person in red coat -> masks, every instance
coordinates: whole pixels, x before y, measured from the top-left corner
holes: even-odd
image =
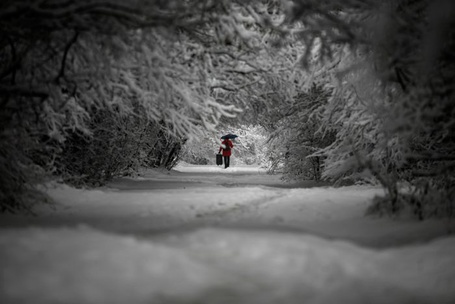
[[[231,157],[233,146],[234,148],[232,141],[228,139],[224,139],[222,142],[218,153],[221,153],[222,150],[222,156],[223,154],[225,168],[228,168],[230,164],[230,155]]]

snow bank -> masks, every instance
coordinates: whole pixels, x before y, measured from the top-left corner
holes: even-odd
[[[110,303],[241,303],[351,303],[455,303],[455,255],[455,238],[450,238],[411,248],[380,251],[363,249],[347,243],[329,241],[310,236],[254,231],[215,229],[203,229],[185,233],[138,239],[132,237],[112,235],[82,227],[75,229],[13,229],[4,231],[0,236],[0,267],[1,271],[0,300],[4,303]]]
[[[2,280],[0,291],[2,303],[145,303],[150,303],[151,298],[155,303],[175,295],[185,298],[193,297],[206,288],[207,282],[217,275],[209,268],[194,261],[183,252],[157,244],[141,242],[132,238],[110,235],[82,228],[74,230],[66,229],[45,230],[39,229],[8,231],[0,236],[1,253],[0,253]]]

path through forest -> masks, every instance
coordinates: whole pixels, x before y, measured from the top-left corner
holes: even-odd
[[[258,167],[243,167],[224,169],[212,166],[180,166],[172,171],[144,171],[140,177],[117,179],[101,189],[85,190],[50,184],[47,192],[58,203],[52,208],[40,206],[36,217],[1,215],[0,220],[0,266],[1,272],[0,299],[2,303],[285,303],[448,303],[455,301],[455,239],[449,232],[453,223],[443,220],[419,222],[409,218],[398,219],[367,217],[363,214],[372,198],[382,192],[381,188],[370,186],[353,186],[337,188],[312,183],[286,184],[277,175],[268,175]]]

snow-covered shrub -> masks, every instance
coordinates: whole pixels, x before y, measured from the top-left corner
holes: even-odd
[[[380,197],[375,197],[372,203],[367,210],[367,214],[371,214],[388,215],[392,216],[398,213],[407,213],[420,220],[431,217],[451,217],[455,216],[455,207],[453,202],[455,198],[455,191],[452,186],[454,180],[450,181],[451,186],[445,184],[449,181],[445,180],[440,181],[425,179],[413,180],[413,186],[410,190],[404,189],[398,193],[395,199],[396,202],[392,209],[391,202],[394,199],[387,195]]]
[[[177,164],[181,157],[181,151],[186,141],[185,138],[178,137],[167,132],[165,128],[159,125],[159,131],[152,136],[148,133],[146,144],[142,146],[141,153],[145,156],[140,166],[151,168],[164,168],[168,170],[172,169]]]
[[[182,140],[168,133],[164,126],[147,120],[146,116],[124,116],[106,111],[99,111],[93,114],[90,123],[91,136],[74,133],[68,135],[61,152],[58,156],[58,174],[66,182],[78,185],[100,185],[117,176],[132,175],[143,167],[150,167],[154,168],[161,167],[171,169],[177,162]]]
[[[150,1],[130,1],[108,0],[93,4],[92,0],[67,1],[59,4],[33,0],[29,1],[10,1],[0,4],[0,37],[0,94],[1,132],[0,136],[2,180],[0,187],[1,209],[12,211],[28,208],[20,196],[28,189],[44,181],[46,177],[60,172],[54,161],[62,149],[74,148],[74,142],[83,145],[86,138],[95,146],[97,141],[103,141],[106,135],[89,124],[99,118],[96,113],[106,113],[101,116],[134,119],[140,112],[149,122],[165,126],[165,133],[177,138],[199,136],[206,129],[213,130],[223,116],[233,116],[240,110],[229,102],[221,102],[211,95],[215,85],[211,83],[214,74],[205,66],[210,56],[218,56],[215,48],[208,52],[206,46],[200,37],[210,37],[214,40],[231,35],[248,33],[236,25],[241,22],[240,5],[234,10],[229,9],[234,3],[222,0],[210,7],[199,1],[169,1],[165,3]],[[169,167],[176,159],[162,160],[161,156],[154,160]],[[109,165],[109,170],[92,174],[110,175],[113,167]],[[177,150],[165,138],[163,146]],[[256,37],[243,36],[239,41],[252,40]],[[120,148],[106,150],[116,155]],[[231,61],[232,57],[228,54],[220,56]],[[217,32],[208,32],[218,24]],[[230,78],[226,83],[228,87],[234,79]],[[112,144],[121,138],[115,135]],[[126,145],[121,139],[117,144]],[[101,140],[94,137],[102,134]],[[72,143],[73,136],[79,138]]]
[[[276,123],[278,127],[271,135],[269,139],[269,150],[268,155],[270,162],[269,171],[274,172],[279,171],[283,173],[283,178],[289,180],[320,180],[324,161],[324,157],[317,155],[312,155],[316,152],[332,143],[334,139],[333,131],[327,130],[330,128],[322,129],[320,113],[320,109],[326,105],[332,92],[319,85],[315,84],[306,92],[301,92],[294,98],[294,102],[275,114],[280,118]]]
[[[351,178],[367,172],[378,180],[387,190],[387,196],[376,205],[393,213],[398,212],[406,204],[416,206],[420,218],[438,214],[453,215],[453,189],[455,150],[454,130],[455,68],[453,55],[455,28],[455,3],[449,0],[433,1],[359,1],[353,0],[324,2],[311,1],[294,1],[296,8],[291,14],[296,19],[301,21],[307,30],[302,33],[302,39],[307,42],[308,56],[303,58],[307,64],[311,61],[312,49],[318,54],[320,60],[327,64],[319,71],[315,71],[315,77],[329,75],[335,90],[324,114],[324,124],[337,127],[337,137],[334,143],[319,153],[327,157],[324,176],[328,178]],[[399,186],[402,180],[408,181],[415,190],[405,195],[401,193]]]

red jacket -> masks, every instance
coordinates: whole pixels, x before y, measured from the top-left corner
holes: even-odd
[[[233,148],[233,142],[228,139],[224,139],[221,144],[227,146],[229,146],[231,149],[223,149],[222,146],[220,146],[219,153],[223,150],[222,155],[225,156],[231,156],[231,152],[232,148]]]

